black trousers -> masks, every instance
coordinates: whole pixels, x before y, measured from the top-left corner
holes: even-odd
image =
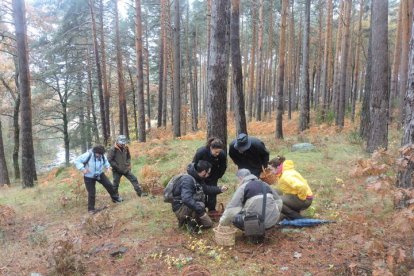
[[[124,176],[128,179],[133,186],[137,194],[140,195],[142,194],[142,190],[140,185],[139,184],[138,180],[135,175],[130,172],[132,171],[128,171],[128,172],[124,174],[114,171],[113,172],[113,186],[116,193],[117,195],[121,177]]]
[[[105,174],[103,172],[99,177],[99,179],[93,178],[91,178],[84,176],[84,181],[88,195],[88,211],[94,210],[95,209],[96,189],[96,185],[95,187],[96,182],[100,182],[107,191],[111,197],[112,198],[116,198],[118,197],[118,193],[114,191],[112,184]]]
[[[206,209],[207,207],[208,211],[212,211],[216,210],[217,199],[217,195],[206,195],[206,201],[205,199],[206,205]],[[212,181],[206,182],[206,185],[213,186],[217,186],[217,184],[218,180],[214,180]]]

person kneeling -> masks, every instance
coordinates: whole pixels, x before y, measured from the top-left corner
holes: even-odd
[[[209,162],[201,160],[196,164],[192,163],[188,166],[187,171],[188,174],[181,176],[174,188],[172,193],[174,198],[172,204],[172,208],[178,220],[180,227],[191,220],[195,220],[198,227],[207,228],[212,227],[213,223],[211,219],[206,212],[205,205],[205,194],[210,195],[215,195],[223,192],[227,190],[226,186],[219,187],[217,186],[209,186],[204,183],[205,178],[207,178],[211,169],[211,165]]]
[[[246,236],[250,236],[250,229],[247,228],[252,224],[255,217],[256,217],[262,222],[256,222],[261,225],[263,231],[272,227],[278,222],[282,207],[282,201],[278,194],[268,185],[264,182],[260,180],[247,169],[240,169],[236,175],[240,182],[240,184],[226,208],[220,220],[220,226],[225,226],[231,224],[244,231]],[[252,233],[253,236],[264,236],[264,232],[261,234]],[[266,193],[266,199],[264,196]]]

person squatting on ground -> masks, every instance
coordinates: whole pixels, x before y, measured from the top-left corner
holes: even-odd
[[[264,143],[259,139],[254,137],[250,137],[244,133],[240,133],[236,139],[232,141],[229,147],[229,155],[233,161],[238,167],[238,169],[247,169],[254,175],[258,177],[264,168],[268,167],[269,156],[269,152],[266,148]]]
[[[114,203],[122,202],[122,199],[114,189],[112,184],[105,174],[103,169],[105,168],[110,172],[110,165],[108,161],[105,157],[105,148],[101,145],[97,145],[91,150],[79,156],[75,160],[75,165],[77,169],[81,171],[84,175],[84,181],[88,194],[88,211],[91,213],[95,212],[95,207],[96,189],[95,185],[97,181],[102,184],[109,194],[111,198]]]
[[[263,202],[263,186],[264,184],[267,197],[266,199],[264,223],[265,229],[273,227],[278,221],[281,213],[282,205],[282,200],[275,190],[274,190],[264,182],[260,180],[247,169],[240,169],[236,174],[239,181],[239,186],[227,205],[223,214],[220,219],[219,224],[220,225],[226,226],[232,223],[239,229],[244,230],[244,217],[254,214],[262,214]]]
[[[300,219],[304,217],[299,213],[303,210],[307,209],[312,204],[313,194],[306,180],[301,175],[301,174],[294,169],[294,164],[292,160],[287,160],[283,157],[278,156],[270,161],[269,164],[272,169],[272,173],[280,176],[277,182],[277,188],[279,193],[282,194],[282,199],[283,203],[282,214],[289,219]]]
[[[210,174],[205,180],[206,185],[213,186],[217,186],[218,181],[224,174],[226,170],[227,166],[227,156],[225,151],[223,142],[217,138],[213,137],[209,138],[205,146],[198,149],[193,159],[193,163],[197,164],[201,160],[208,161],[212,165]],[[216,210],[217,197],[214,193],[214,195],[206,195],[206,206],[210,212]]]
[[[176,216],[180,227],[187,223],[189,218],[195,220],[200,227],[207,228],[212,227],[213,223],[211,219],[206,212],[205,207],[205,194],[209,195],[222,193],[227,190],[226,186],[219,187],[217,186],[209,186],[204,183],[205,178],[208,177],[211,167],[211,163],[201,160],[196,164],[191,163],[188,167],[187,170],[188,175],[183,175],[178,181],[173,190],[173,196],[172,209]]]
[[[112,168],[113,176],[113,184],[115,192],[118,194],[119,185],[122,176],[125,176],[130,182],[133,186],[135,191],[139,197],[147,194],[142,192],[142,190],[137,178],[131,171],[131,157],[129,149],[127,145],[128,141],[126,136],[120,135],[117,139],[114,145],[108,151],[107,157],[110,164]]]

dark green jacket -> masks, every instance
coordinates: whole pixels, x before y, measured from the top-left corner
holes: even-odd
[[[112,147],[111,147],[108,152],[107,154],[107,158],[113,170],[114,171],[121,174],[125,174],[130,170],[131,166],[131,158],[128,146],[121,149],[121,148],[116,145]]]

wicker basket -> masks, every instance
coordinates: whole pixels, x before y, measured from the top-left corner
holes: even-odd
[[[278,178],[276,174],[272,172],[270,168],[265,168],[260,174],[259,178],[263,181],[270,185],[272,185],[276,183]]]
[[[214,237],[215,241],[218,245],[225,246],[234,246],[235,244],[235,234],[237,230],[234,228],[227,226],[220,226],[218,227],[213,229],[214,233],[215,233]]]

